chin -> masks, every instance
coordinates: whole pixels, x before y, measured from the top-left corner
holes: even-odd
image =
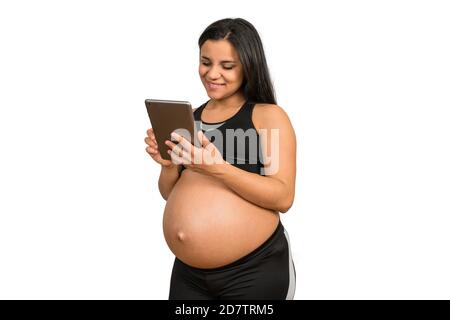
[[[210,98],[219,99],[227,96],[227,94],[225,93],[220,93],[212,91],[208,91],[207,89],[207,94]]]

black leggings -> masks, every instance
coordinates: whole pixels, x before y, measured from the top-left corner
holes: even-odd
[[[169,300],[178,300],[182,299],[194,300],[229,299],[237,300],[242,299],[263,299],[290,300],[294,298],[296,275],[291,253],[288,235],[280,221],[274,233],[259,247],[247,255],[225,266],[209,269],[203,269],[192,267],[175,258],[171,278]]]

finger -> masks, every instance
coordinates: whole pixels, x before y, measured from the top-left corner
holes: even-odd
[[[172,153],[176,155],[180,160],[183,164],[190,163],[191,163],[192,156],[189,150],[185,150],[179,142],[176,146],[175,144],[172,150]]]
[[[177,141],[183,148],[189,152],[193,151],[191,150],[193,145],[187,139],[180,135],[175,132],[172,132],[171,135],[171,137]]]
[[[168,140],[166,140],[165,143],[170,149],[173,149],[177,144],[174,143]]]
[[[181,157],[183,153],[183,149],[180,144],[176,144],[178,145],[174,145],[174,146],[171,150],[177,155]]]
[[[200,130],[196,133],[198,134],[198,138],[202,145],[202,146],[206,147],[207,146],[211,143],[201,130]]]
[[[150,139],[157,141],[154,139],[156,139],[152,128],[151,128],[147,130],[147,134],[149,138],[152,138]]]
[[[192,151],[190,147],[189,148],[188,150],[184,149],[180,141],[178,144],[174,144],[174,143],[170,141],[166,141],[166,143],[173,152],[180,157],[185,159],[190,162],[192,158]]]
[[[146,144],[153,148],[157,148],[158,147],[157,143],[147,137],[144,140]]]
[[[169,150],[167,151],[171,158],[172,163],[177,164],[175,165],[181,164],[180,158],[171,150]]]
[[[180,155],[181,153],[182,146],[178,143],[179,144],[174,143],[171,141],[166,140],[166,145],[174,152],[176,153],[174,154]]]
[[[152,141],[149,137],[146,137],[144,140],[146,144],[151,145],[149,144],[153,143],[153,139]]]
[[[180,164],[185,164],[185,162],[184,158],[180,156],[175,152],[172,150],[168,150],[168,152],[170,156],[173,163],[177,165]]]
[[[157,150],[151,147],[147,147],[146,150],[149,154],[154,155],[155,155],[159,152]]]
[[[198,137],[201,142],[203,148],[207,150],[208,152],[213,153],[217,150],[216,146],[211,142],[201,130],[199,130],[198,133]]]
[[[191,151],[180,148],[180,154],[179,154],[184,160],[183,164],[191,164],[192,162],[193,156]]]

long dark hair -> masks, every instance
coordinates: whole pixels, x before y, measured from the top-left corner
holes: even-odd
[[[242,89],[247,100],[257,103],[263,103],[276,104],[276,99],[272,81],[271,80],[261,39],[255,27],[249,22],[241,18],[225,18],[212,23],[203,31],[198,40],[199,50],[206,40],[219,40],[224,39],[229,41],[234,47],[238,53],[241,62],[243,66],[244,78],[241,89]]]

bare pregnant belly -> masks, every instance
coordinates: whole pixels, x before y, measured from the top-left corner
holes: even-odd
[[[266,240],[276,229],[279,219],[279,212],[260,207],[242,198],[216,178],[208,176],[186,169],[182,174],[167,200],[163,221],[164,235],[167,243],[172,252],[182,261],[191,266],[201,268],[213,268],[225,265],[237,260],[254,250]]]

